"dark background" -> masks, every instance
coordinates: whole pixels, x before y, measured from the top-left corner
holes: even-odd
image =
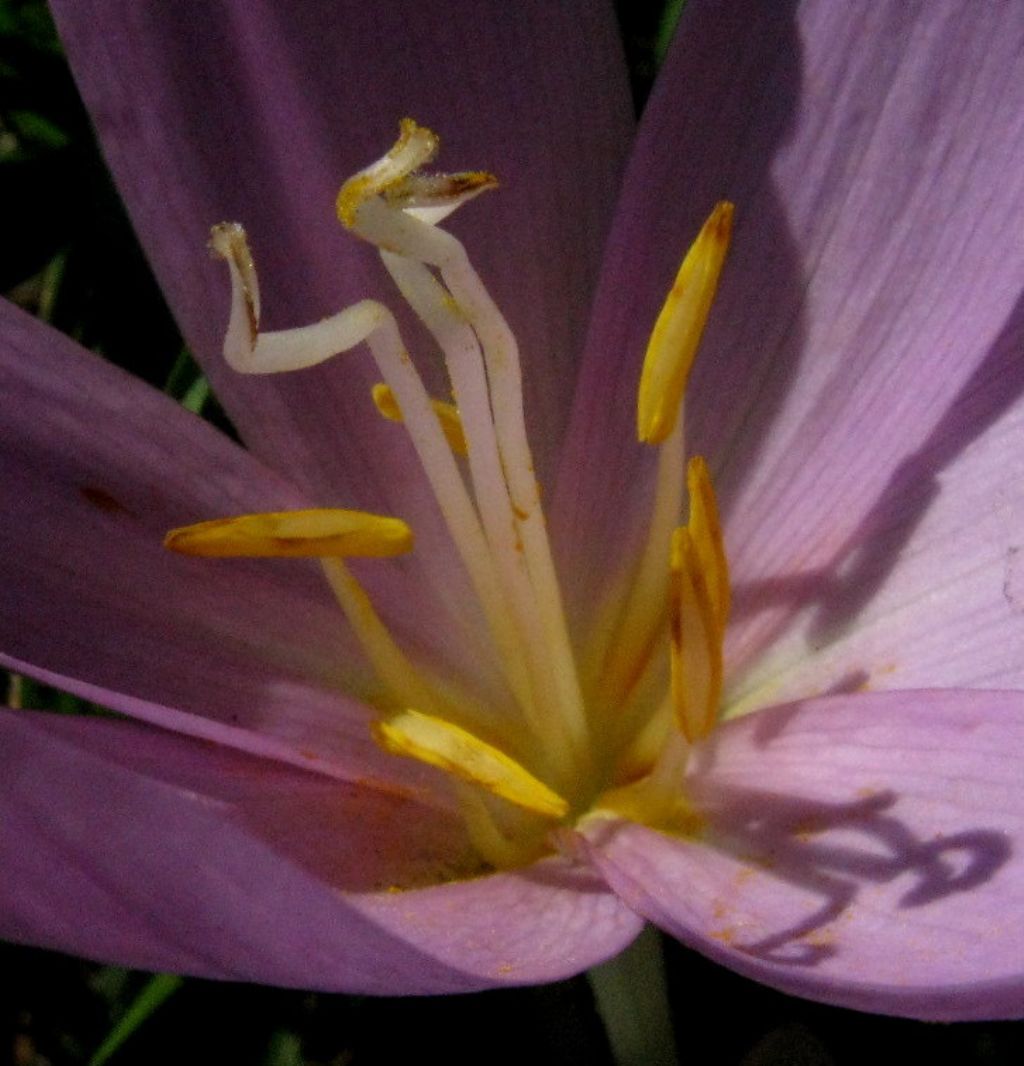
[[[231,432],[214,400],[207,395],[155,285],[104,168],[44,7],[38,0],[0,0],[0,224],[4,253],[0,265],[0,291],[96,351],[174,396]],[[110,1059],[115,1065],[172,1063],[340,1066],[437,1060],[443,1063],[612,1063],[610,1048],[585,977],[545,987],[423,999],[353,998],[186,979]],[[870,1016],[786,997],[721,969],[671,942],[664,944],[669,1003],[682,1063],[757,1066],[874,1066],[916,1060],[926,1063],[996,1064],[1024,1062],[1024,1028],[1018,1023],[939,1025]],[[151,979],[149,975],[93,964],[42,950],[0,944],[0,1065],[37,1066],[86,1063]],[[670,11],[619,1],[620,19],[639,110],[651,86]],[[11,694],[16,702],[75,713],[89,712],[66,696],[25,683]]]

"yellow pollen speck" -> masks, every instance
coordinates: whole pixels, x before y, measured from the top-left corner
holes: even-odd
[[[400,519],[341,509],[314,509],[310,510],[251,514],[217,519],[171,530],[165,536],[164,547],[182,554],[205,557],[389,557],[409,552],[414,544],[412,530]]]
[[[452,404],[432,399],[431,405],[443,431],[450,448],[456,455],[466,456],[468,451],[461,420],[457,408]],[[382,382],[374,385],[371,391],[372,399],[379,413],[385,418],[391,421],[400,423],[404,420],[401,409],[391,388]]]
[[[531,812],[555,819],[563,818],[569,810],[568,802],[531,774],[516,761],[470,732],[444,720],[410,709],[372,726],[375,739],[390,753],[414,758],[437,767]]]
[[[723,201],[717,204],[684,259],[656,322],[645,354],[638,395],[638,439],[643,443],[660,444],[669,436],[676,422],[688,379],[709,314],[731,238],[733,204]]]

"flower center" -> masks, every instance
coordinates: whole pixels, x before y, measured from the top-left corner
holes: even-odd
[[[429,397],[388,308],[366,299],[312,326],[261,333],[259,285],[244,231],[236,223],[214,226],[210,247],[229,264],[233,302],[223,351],[229,364],[241,373],[276,373],[307,368],[366,342],[383,379],[372,391],[380,415],[405,425],[484,616],[509,700],[498,710],[456,683],[441,684],[402,650],[344,560],[354,556],[384,557],[412,549],[412,532],[398,519],[330,509],[216,519],[169,532],[166,547],[195,555],[315,556],[381,684],[384,697],[372,734],[387,751],[434,765],[451,776],[473,841],[485,859],[500,867],[528,861],[547,848],[551,827],[594,810],[613,810],[659,826],[686,828],[681,783],[689,746],[715,725],[722,684],[722,641],[729,605],[728,575],[712,485],[703,459],[686,460],[682,411],[686,386],[730,241],[732,205],[718,204],[687,254],[655,325],[643,364],[638,397],[638,438],[659,450],[658,475],[646,542],[625,583],[609,592],[606,626],[582,650],[574,647],[566,620],[525,427],[521,367],[515,338],[470,262],[463,245],[437,224],[472,197],[498,184],[487,173],[424,174],[439,145],[433,133],[406,119],[396,144],[384,157],[346,182],[337,197],[337,216],[348,229],[377,247],[386,270],[441,349],[456,404]],[[689,497],[689,519],[681,523],[685,484]]]

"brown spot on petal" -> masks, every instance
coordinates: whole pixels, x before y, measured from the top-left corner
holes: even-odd
[[[79,488],[79,493],[85,501],[104,513],[111,514],[129,514],[128,508],[107,491],[98,487],[85,485]]]

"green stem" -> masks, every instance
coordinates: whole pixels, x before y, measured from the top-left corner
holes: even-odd
[[[620,1066],[673,1066],[677,1061],[674,1035],[670,1016],[660,934],[654,926],[647,926],[631,946],[615,958],[589,971],[588,977],[595,999],[598,1012],[602,1018],[615,1061]]]

